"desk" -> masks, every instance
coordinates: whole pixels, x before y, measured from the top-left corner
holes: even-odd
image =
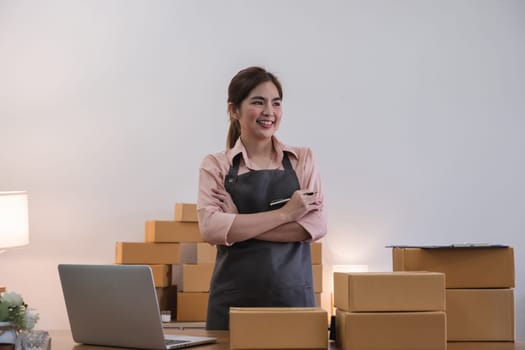
[[[177,334],[200,335],[212,336],[218,338],[218,342],[214,344],[204,345],[190,348],[188,349],[219,350],[229,350],[229,335],[227,331],[208,331],[201,329],[165,329],[166,334]],[[51,350],[104,350],[117,349],[122,350],[122,348],[112,348],[96,346],[83,345],[75,343],[72,338],[70,330],[63,330],[59,331],[50,331],[51,339]],[[504,342],[500,343],[494,342],[479,342],[475,343],[461,342],[449,342],[447,350],[525,350],[525,342],[518,343]],[[336,350],[335,344],[330,341],[329,350]]]
[[[164,329],[165,334],[176,334],[199,335],[204,335],[218,338],[217,343],[193,347],[188,349],[219,350],[229,350],[229,333],[226,331],[207,331],[203,329],[186,329],[182,330],[178,329]],[[82,345],[74,342],[72,338],[70,330],[60,330],[56,331],[49,331],[51,338],[51,350],[107,350],[114,349],[123,350],[123,348],[114,348],[98,346]]]

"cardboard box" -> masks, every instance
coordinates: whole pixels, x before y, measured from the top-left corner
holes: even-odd
[[[209,263],[207,264],[184,264],[182,268],[182,291],[187,292],[209,292],[211,279],[213,273],[214,265]]]
[[[180,254],[181,258],[180,260],[181,264],[196,264],[197,262],[197,254],[196,243],[192,242],[181,242],[180,244],[179,242],[180,248]]]
[[[116,242],[116,264],[178,264],[180,261],[180,248],[178,243],[158,243],[136,242]]]
[[[359,312],[390,311],[445,311],[445,277],[444,273],[422,272],[382,272],[348,273],[334,272],[334,304],[336,308],[346,311]]]
[[[484,247],[462,248],[446,247],[412,248],[394,247],[393,252],[393,271],[422,271],[443,272],[446,276],[446,288],[512,288],[515,284],[514,256],[512,247]]]
[[[176,203],[175,208],[175,219],[176,221],[185,222],[198,222],[198,217],[197,213],[196,204],[184,203]]]
[[[312,265],[313,282],[314,292],[315,293],[319,293],[323,291],[322,280],[323,280],[322,271],[322,265]]]
[[[208,263],[215,263],[216,258],[217,250],[216,246],[214,246],[206,242],[201,242],[196,244],[196,248],[197,252],[196,251],[197,258],[196,260],[197,264]]]
[[[171,269],[171,265],[161,264],[152,264],[154,265],[149,265],[152,270],[152,271],[155,287],[167,287],[171,285],[171,280],[172,274]]]
[[[446,291],[448,340],[455,341],[514,341],[515,332],[514,315],[514,294],[512,289],[449,289]]]
[[[148,242],[160,243],[179,242],[202,242],[203,240],[198,227],[198,223],[192,222],[164,221],[146,221],[145,226],[145,241]]]
[[[430,312],[389,312],[383,313],[379,312],[367,313],[363,312],[355,313],[336,309],[336,343],[338,348],[345,350],[390,350],[394,349],[413,350],[446,350],[447,346],[446,339],[446,316],[444,311]]]
[[[232,308],[230,310],[230,349],[328,349],[328,323],[327,312],[320,308]]]
[[[315,303],[316,307],[322,307],[321,297],[321,293],[314,293],[315,297],[316,305]]]
[[[177,314],[177,286],[175,285],[164,287],[157,287],[156,289],[159,306],[159,310],[162,311],[167,310],[171,311],[172,319],[175,319]]]
[[[177,321],[206,321],[209,293],[199,292],[178,292],[177,295]]]
[[[322,244],[319,242],[314,242],[310,244],[311,250],[311,260],[313,265],[321,265],[322,263]]]

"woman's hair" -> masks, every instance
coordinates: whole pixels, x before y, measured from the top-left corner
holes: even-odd
[[[237,119],[232,118],[230,108],[239,109],[243,100],[248,97],[248,96],[252,90],[262,83],[270,81],[276,86],[280,98],[283,99],[282,87],[276,76],[262,68],[254,66],[239,71],[232,79],[228,88],[228,110],[230,113],[230,124],[228,132],[226,145],[227,149],[232,148],[237,140],[240,136],[240,125]]]

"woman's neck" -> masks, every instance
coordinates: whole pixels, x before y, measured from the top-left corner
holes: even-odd
[[[256,164],[262,168],[268,167],[272,160],[274,155],[273,143],[272,139],[262,141],[250,140],[251,139],[246,140],[241,137],[241,140],[246,150],[249,159]]]

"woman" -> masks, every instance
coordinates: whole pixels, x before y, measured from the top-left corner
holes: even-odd
[[[211,330],[224,330],[229,328],[229,307],[308,307],[315,306],[310,255],[310,243],[326,235],[326,221],[323,210],[323,195],[320,180],[310,148],[286,146],[275,137],[281,121],[282,86],[274,75],[259,67],[251,67],[240,71],[231,81],[228,90],[228,108],[230,123],[226,151],[206,156],[200,167],[198,206],[199,226],[204,239],[211,244],[217,245],[217,258],[211,282],[206,327]]]

